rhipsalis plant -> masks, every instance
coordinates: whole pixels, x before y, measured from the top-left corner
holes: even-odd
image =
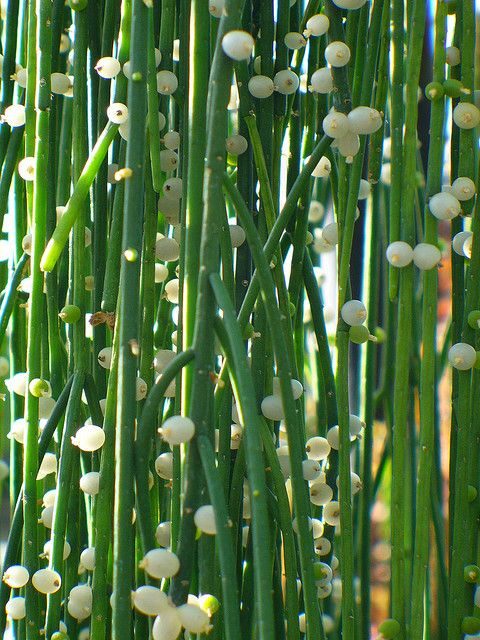
[[[472,0],[70,0],[4,0],[0,14],[0,448],[0,562],[0,639],[5,640],[204,640],[460,640],[480,637],[480,372],[480,210],[478,188],[477,6]]]

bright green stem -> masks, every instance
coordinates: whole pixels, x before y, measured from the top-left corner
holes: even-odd
[[[147,55],[145,44],[148,38],[148,9],[143,0],[134,0],[132,11],[131,44],[131,77],[128,87],[128,95],[130,134],[127,146],[126,165],[132,172],[125,185],[125,191],[120,288],[122,292],[119,303],[119,345],[117,427],[115,445],[114,541],[113,550],[113,577],[112,636],[117,637],[129,632],[132,620],[131,601],[131,592],[134,582],[133,562],[134,544],[134,534],[132,522],[132,512],[134,504],[134,480],[133,465],[134,435],[136,412],[136,387],[140,308],[139,292],[142,245],[145,156],[145,134],[144,127],[147,111]]]
[[[209,278],[218,304],[223,312],[223,319],[230,346],[231,356],[230,369],[232,373],[231,380],[241,422],[245,427],[244,437],[248,479],[252,506],[252,528],[254,544],[253,550],[255,569],[255,598],[257,602],[257,612],[260,638],[265,639],[273,637],[273,614],[271,594],[270,555],[271,551],[267,542],[270,529],[268,520],[267,495],[264,467],[258,424],[259,418],[257,411],[254,386],[245,356],[242,337],[231,300],[219,275],[214,273]]]
[[[30,295],[30,312],[29,316],[27,358],[28,382],[41,376],[41,339],[44,321],[44,312],[43,275],[40,269],[40,257],[45,243],[47,204],[47,188],[44,177],[47,173],[48,156],[50,96],[51,20],[51,2],[47,0],[37,0],[36,4],[32,1],[28,7],[31,20],[34,9],[37,15],[36,36],[36,44],[38,55],[38,64],[36,80],[35,108],[37,114],[35,136],[35,179],[33,187],[32,253],[31,262],[32,291]],[[36,484],[38,449],[38,399],[27,391],[26,406],[27,429],[24,456],[24,562],[31,574],[38,567],[37,546],[37,491]],[[38,595],[31,585],[26,588],[27,636],[29,640],[38,637],[39,627]],[[29,50],[34,46],[35,38],[29,41]]]
[[[96,143],[68,202],[65,211],[57,225],[52,236],[47,245],[40,264],[42,271],[52,271],[59,258],[62,251],[68,239],[69,234],[78,215],[88,195],[90,188],[110,145],[114,138],[118,129],[118,125],[108,123]]]
[[[159,406],[164,399],[167,388],[180,372],[194,357],[194,352],[191,348],[178,354],[165,369],[161,376],[152,388],[145,402],[141,416],[138,423],[137,436],[135,447],[135,468],[137,491],[138,517],[144,553],[155,547],[151,517],[150,501],[148,495],[148,465],[151,443],[155,434],[153,429],[156,425]]]
[[[211,328],[216,311],[215,300],[209,282],[209,275],[219,270],[219,247],[218,238],[220,222],[218,212],[223,205],[222,182],[226,154],[224,136],[217,133],[227,131],[227,113],[224,108],[229,99],[232,62],[223,52],[221,41],[225,32],[239,27],[243,8],[243,0],[231,0],[227,5],[219,27],[216,46],[210,73],[208,97],[206,161],[204,167],[205,177],[203,189],[204,208],[201,235],[198,285],[193,342],[195,353],[195,361],[190,403],[190,416],[196,426],[198,436],[204,434],[213,439],[213,421],[210,416],[213,403],[213,386],[209,375],[214,369],[214,345],[210,339]],[[197,508],[203,483],[203,474],[196,444],[194,439],[189,446],[187,454],[183,510],[177,551],[180,561],[180,571],[171,581],[170,594],[175,604],[181,604],[187,600],[193,569],[195,545],[195,527],[193,515]]]
[[[216,466],[215,454],[211,443],[208,437],[200,435],[197,440],[199,452],[207,484],[210,499],[215,511],[216,532],[216,546],[218,550],[222,580],[223,610],[223,617],[225,629],[225,636],[227,640],[240,640],[240,621],[235,558],[233,554],[232,539],[232,527],[227,510],[224,493]]]
[[[400,217],[402,194],[402,153],[403,146],[404,100],[403,86],[404,78],[404,0],[392,0],[392,57],[393,69],[391,83],[391,99],[390,103],[391,119],[391,157],[395,159],[391,166],[390,213],[389,242],[400,240]],[[397,297],[399,275],[397,270],[389,264],[389,294],[391,301]]]
[[[431,501],[431,480],[434,457],[436,363],[436,339],[438,274],[436,268],[424,272],[423,285],[422,339],[423,349],[420,376],[420,421],[419,458],[416,490],[417,494],[413,568],[411,626],[410,631],[412,640],[423,640],[425,623],[429,629],[429,622],[424,613],[424,595],[426,584],[426,569],[428,562],[430,511]],[[444,99],[432,101],[430,125],[430,141],[426,196],[431,196],[441,191],[443,166],[442,162],[444,115]],[[445,49],[446,8],[444,3],[437,2],[435,30],[434,81],[441,82],[444,75]],[[437,221],[426,207],[425,212],[425,242],[437,244]]]
[[[338,327],[336,340],[338,357],[336,386],[337,390],[338,418],[340,437],[339,460],[339,486],[340,520],[342,534],[340,539],[341,547],[342,605],[342,634],[347,638],[354,637],[355,621],[354,575],[354,554],[351,483],[350,454],[349,403],[348,384],[346,384],[345,372],[348,372],[348,353],[349,347],[348,326],[342,322]]]
[[[295,512],[308,514],[310,509],[302,469],[302,460],[304,456],[303,436],[299,429],[299,422],[290,386],[291,372],[291,364],[288,359],[288,353],[284,335],[281,329],[280,313],[278,307],[271,273],[267,259],[267,252],[263,250],[257,231],[246,206],[240,195],[232,183],[225,180],[224,184],[244,228],[256,268],[266,312],[277,366],[287,429],[291,467],[292,471],[291,475]],[[315,637],[321,633],[321,626],[318,611],[318,605],[313,578],[309,569],[312,559],[313,548],[306,521],[301,517],[298,521],[300,561],[306,613],[309,632]]]
[[[279,524],[283,535],[286,582],[286,602],[287,636],[288,640],[293,640],[299,637],[297,591],[296,583],[297,567],[295,545],[292,527],[290,508],[283,475],[279,463],[270,431],[264,419],[260,419],[259,424],[265,455],[272,478],[278,503]],[[229,341],[226,326],[221,320],[216,319],[216,330],[228,363],[234,362],[235,358]],[[233,367],[229,367],[229,373],[233,380],[237,377],[236,371]],[[231,512],[231,516],[235,518],[236,513]],[[238,388],[238,380],[233,386]]]
[[[52,549],[50,557],[49,567],[63,575],[63,555],[67,521],[67,513],[70,496],[72,480],[72,469],[76,466],[75,460],[79,455],[78,448],[72,444],[71,439],[79,425],[79,406],[84,383],[84,374],[75,374],[66,410],[65,426],[63,430],[60,454],[60,460],[52,532]],[[47,598],[46,638],[50,639],[53,633],[58,630],[61,612],[62,591],[58,591]]]
[[[11,566],[20,562],[20,550],[22,538],[23,514],[23,486],[18,495],[10,525],[9,535],[6,544],[3,558],[2,575]],[[73,380],[73,376],[67,382],[57,401],[50,417],[42,432],[38,446],[38,451],[37,472],[49,447],[51,440],[56,429],[65,410],[68,401]],[[3,580],[0,584],[0,635],[4,634],[6,622],[5,605],[9,597],[10,592],[10,588]]]
[[[469,590],[463,578],[463,566],[475,560],[474,550],[471,545],[472,533],[467,525],[470,520],[473,505],[468,503],[469,460],[471,456],[472,440],[472,405],[475,399],[471,398],[471,371],[458,371],[458,396],[453,403],[453,410],[457,423],[457,434],[454,483],[453,508],[453,533],[451,545],[451,558],[448,609],[448,640],[458,640],[461,636],[460,627],[462,619],[466,612]],[[466,286],[464,320],[461,341],[475,345],[475,332],[467,323],[468,314],[480,305],[477,283],[480,271],[480,248],[477,241],[480,236],[480,205],[477,200],[473,213],[472,224],[473,240],[470,266],[465,279]]]
[[[118,340],[119,333],[116,329],[114,336],[112,356],[112,364],[109,376],[103,426],[105,434],[105,441],[103,446],[100,467],[100,477],[99,492],[95,499],[95,516],[94,520],[95,542],[95,566],[92,583],[93,593],[93,601],[91,631],[91,640],[104,640],[107,636],[107,625],[110,613],[107,599],[109,582],[108,560],[112,531],[111,505],[113,500],[114,470],[115,464],[115,421],[117,401]]]
[[[407,429],[410,397],[410,359],[412,343],[413,265],[401,269],[398,308],[398,325],[395,360],[392,481],[391,514],[392,526],[392,615],[401,625],[399,640],[406,640],[405,566],[405,532],[404,528],[406,501],[404,478],[406,459]],[[415,195],[416,163],[416,137],[418,114],[417,90],[418,86],[426,7],[423,0],[415,0],[412,17],[407,68],[404,151],[403,161],[401,221],[403,239],[413,247],[415,240],[414,201]]]
[[[28,254],[23,254],[11,276],[4,291],[4,296],[0,308],[0,346],[3,340],[11,314],[13,310],[17,293],[17,288],[23,276],[23,272],[28,259]]]
[[[209,17],[206,4],[200,0],[194,0],[191,4],[191,15],[190,46],[191,50],[190,65],[189,117],[188,128],[189,133],[188,178],[186,197],[185,224],[181,226],[185,245],[185,254],[183,265],[182,346],[184,350],[191,347],[193,340],[198,283],[199,256],[203,213],[203,204],[202,200],[204,169],[203,164],[197,161],[205,156],[206,144],[206,111],[208,80],[208,56],[204,55],[205,43],[208,39],[209,29]],[[192,385],[193,367],[186,367],[182,379],[182,406],[184,411],[188,410]]]

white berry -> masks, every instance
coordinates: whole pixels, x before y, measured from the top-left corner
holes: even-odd
[[[451,365],[455,368],[462,371],[471,369],[475,365],[477,356],[475,349],[469,344],[460,342],[451,346],[448,353],[448,358]]]
[[[224,35],[222,39],[222,49],[227,56],[236,61],[247,60],[251,57],[254,45],[254,39],[248,32],[240,30],[232,30]]]
[[[394,241],[387,246],[386,255],[387,260],[392,266],[400,268],[407,266],[413,261],[413,249],[409,244],[403,241]]]

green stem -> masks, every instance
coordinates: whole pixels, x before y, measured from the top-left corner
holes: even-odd
[[[143,546],[145,553],[155,546],[152,526],[151,522],[150,503],[148,496],[148,462],[150,455],[150,443],[153,439],[155,433],[152,429],[156,424],[159,405],[164,399],[167,388],[180,372],[194,357],[194,352],[191,348],[178,354],[165,369],[160,377],[150,391],[145,403],[138,423],[137,436],[135,447],[135,461],[138,509],[138,517]]]
[[[17,294],[17,288],[23,276],[23,272],[26,264],[29,258],[27,254],[23,254],[16,266],[16,267],[12,274],[4,291],[4,296],[0,308],[0,345],[3,341],[8,324],[8,323],[13,310]]]
[[[132,173],[126,180],[125,190],[122,253],[120,276],[120,288],[123,293],[120,297],[118,318],[119,338],[117,428],[115,444],[114,539],[113,552],[113,588],[112,635],[119,636],[129,632],[132,623],[131,592],[134,582],[132,557],[134,553],[132,515],[134,500],[133,484],[134,480],[133,467],[134,433],[136,413],[136,387],[140,308],[139,297],[143,226],[143,200],[145,161],[145,134],[144,127],[147,111],[147,53],[144,46],[148,36],[148,10],[143,0],[134,0],[132,8],[131,49],[131,78],[128,85],[129,125],[129,139],[127,145],[126,164]]]
[[[394,404],[392,460],[392,613],[401,626],[399,640],[406,639],[405,564],[405,532],[404,528],[406,499],[404,476],[405,471],[409,398],[410,400],[410,360],[412,343],[413,265],[402,268],[400,275],[398,311],[398,326],[395,359]],[[415,241],[414,208],[416,165],[416,136],[418,113],[417,90],[419,77],[426,8],[423,0],[415,0],[412,17],[407,64],[407,86],[405,117],[406,126],[404,140],[401,216],[402,238],[413,247]]]
[[[270,269],[256,229],[247,208],[240,195],[230,180],[225,179],[224,184],[245,230],[257,271],[270,330],[280,384],[289,444],[289,451],[292,473],[293,499],[296,513],[308,514],[310,509],[302,469],[302,461],[304,454],[303,435],[300,430],[295,405],[291,391],[291,364],[288,359],[288,353],[284,335],[281,328],[280,314],[277,303]],[[320,635],[321,626],[318,614],[318,606],[313,579],[309,569],[312,559],[312,543],[306,521],[299,519],[300,558],[306,611],[309,633]]]
[[[118,125],[108,123],[96,143],[87,161],[80,177],[75,186],[74,190],[67,203],[65,211],[57,225],[51,238],[42,256],[41,265],[42,271],[51,271],[54,267],[68,239],[69,234],[78,215],[88,195],[90,188],[110,145],[114,138],[118,130]]]
[[[431,498],[431,479],[434,456],[436,362],[436,338],[438,274],[436,268],[424,272],[422,323],[422,342],[423,346],[420,379],[420,428],[415,531],[412,590],[411,626],[410,631],[412,640],[422,640],[425,626],[429,628],[429,620],[424,617],[424,595],[426,584],[426,573],[425,569],[428,564],[429,529]],[[431,102],[429,161],[426,194],[427,198],[441,191],[442,183],[442,161],[444,114],[444,99]],[[434,81],[442,82],[444,77],[446,21],[446,8],[444,4],[437,1],[435,30]],[[424,242],[437,244],[437,222],[426,206],[425,213],[425,229]]]

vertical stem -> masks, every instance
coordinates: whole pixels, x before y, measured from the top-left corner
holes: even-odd
[[[420,377],[420,429],[414,552],[412,589],[411,634],[412,640],[422,640],[425,624],[429,629],[429,621],[424,614],[424,595],[426,584],[426,568],[429,557],[429,531],[431,496],[431,478],[434,456],[436,357],[437,287],[438,276],[436,268],[424,272],[423,280],[422,341],[423,348]],[[443,98],[432,102],[431,106],[429,155],[426,194],[427,198],[441,191],[442,181],[442,163],[444,112],[445,104]],[[434,67],[434,81],[442,82],[444,77],[445,53],[446,8],[444,3],[437,2],[436,9]],[[424,242],[437,244],[437,222],[426,206],[424,214],[425,220]]]
[[[134,576],[133,569],[134,550],[132,516],[133,502],[133,460],[134,426],[136,415],[136,377],[140,318],[139,298],[143,224],[143,203],[145,148],[145,136],[144,125],[146,117],[147,55],[145,46],[148,36],[148,10],[143,0],[134,0],[132,10],[131,43],[131,77],[128,88],[129,120],[130,136],[127,144],[126,165],[132,174],[126,180],[125,193],[120,286],[123,293],[120,297],[118,321],[119,325],[119,349],[117,427],[115,450],[116,457],[115,468],[113,576],[114,597],[112,623],[112,634],[119,637],[130,631],[132,619],[130,602]]]
[[[393,442],[391,515],[392,523],[392,615],[401,625],[399,640],[406,639],[406,621],[405,582],[410,579],[404,574],[405,546],[405,496],[404,477],[406,461],[406,450],[410,386],[410,362],[412,339],[413,264],[401,269],[399,286],[398,325],[395,359]],[[401,218],[402,239],[413,246],[415,239],[414,206],[416,166],[416,138],[418,111],[417,94],[426,10],[424,0],[415,0],[413,10],[409,41],[407,65],[407,84],[403,162]]]

